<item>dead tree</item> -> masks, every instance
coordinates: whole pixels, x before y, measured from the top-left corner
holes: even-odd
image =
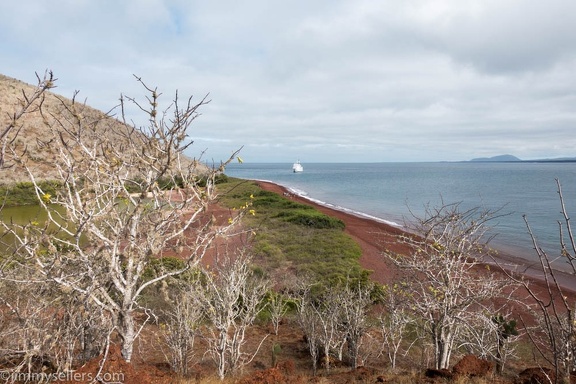
[[[409,325],[414,324],[414,319],[409,310],[408,299],[408,287],[400,284],[384,285],[379,298],[381,306],[381,311],[378,317],[378,321],[382,338],[382,343],[381,354],[385,350],[393,370],[395,369],[398,355],[402,353],[407,354],[417,339],[413,341],[406,346],[406,339]]]
[[[163,313],[164,320],[160,326],[162,338],[168,348],[167,357],[173,370],[180,375],[185,376],[189,375],[189,367],[194,357],[194,345],[196,337],[200,333],[199,329],[204,319],[201,298],[202,292],[198,283],[189,283],[187,287],[182,287],[180,292],[178,292],[172,306]]]
[[[315,306],[311,293],[311,284],[305,281],[299,281],[299,283],[294,294],[296,300],[298,312],[298,322],[303,332],[306,343],[308,347],[312,363],[313,375],[316,375],[321,345],[321,325],[320,327],[318,312]]]
[[[357,368],[361,364],[359,360],[363,339],[369,328],[368,313],[372,303],[373,284],[369,283],[360,283],[354,284],[348,279],[343,287],[336,288],[336,303],[329,303],[336,306],[339,310],[338,320],[339,326],[346,342],[350,367]]]
[[[279,327],[283,317],[285,316],[289,308],[288,303],[286,299],[282,294],[277,292],[271,291],[268,296],[267,304],[266,307],[270,316],[273,327],[274,333],[276,335],[278,335]]]
[[[138,80],[148,92],[147,106],[125,96],[121,97],[121,121],[92,112],[73,98],[71,102],[60,98],[60,110],[44,114],[46,137],[61,188],[55,196],[43,191],[39,182],[43,176],[27,165],[27,157],[12,154],[28,172],[30,181],[34,184],[38,201],[48,217],[45,223],[31,223],[21,226],[3,224],[15,238],[18,245],[13,260],[3,265],[13,267],[17,264],[24,274],[40,273],[39,285],[50,282],[57,284],[61,289],[75,292],[97,307],[110,319],[121,342],[122,355],[127,362],[131,360],[135,340],[152,313],[138,300],[147,288],[169,277],[180,274],[196,265],[216,238],[228,235],[243,213],[242,209],[230,213],[229,220],[218,226],[211,225],[207,212],[217,197],[215,179],[236,154],[216,168],[207,167],[197,159],[190,159],[183,155],[192,143],[187,136],[188,129],[199,114],[199,109],[209,102],[205,97],[193,103],[191,97],[182,105],[177,92],[171,104],[162,110],[159,104],[161,94]],[[183,267],[158,269],[152,278],[143,278],[151,262],[163,258],[166,250],[174,252],[186,262]],[[125,103],[133,103],[146,116],[147,125],[139,128],[127,121],[124,111]]]
[[[413,316],[422,324],[434,347],[435,368],[440,369],[447,368],[455,345],[468,319],[473,311],[481,311],[484,304],[497,297],[510,282],[505,279],[499,279],[484,268],[478,258],[488,252],[487,243],[490,239],[488,235],[488,222],[496,217],[496,212],[477,208],[461,211],[460,204],[443,204],[438,208],[427,207],[424,218],[414,217],[414,222],[410,227],[412,234],[400,235],[400,241],[407,244],[411,250],[407,256],[388,252],[384,254],[406,273],[405,282],[409,289],[410,308]]]
[[[576,274],[576,243],[572,229],[569,215],[566,208],[560,180],[556,179],[562,218],[558,221],[559,233],[559,256],[553,256],[539,245],[538,241],[529,224],[528,217],[524,215],[524,220],[535,250],[540,266],[545,289],[543,292],[534,287],[527,279],[511,274],[509,276],[524,287],[533,301],[535,317],[538,321],[538,327],[525,327],[528,334],[538,352],[554,369],[554,383],[571,383],[570,378],[576,367],[576,305],[573,298],[573,293],[563,286],[560,280],[560,273],[552,262],[562,259],[569,268],[572,275]],[[525,325],[525,321],[521,319]]]
[[[227,374],[233,374],[251,361],[258,351],[259,347],[254,351],[247,352],[244,348],[246,341],[246,331],[253,323],[258,315],[264,308],[263,300],[268,289],[268,281],[254,274],[251,268],[249,255],[243,252],[239,252],[234,255],[228,255],[212,268],[205,270],[201,279],[204,280],[202,292],[199,296],[207,323],[205,337],[209,345],[207,353],[212,356],[217,365],[218,375],[222,380]],[[261,339],[260,346],[266,338]]]

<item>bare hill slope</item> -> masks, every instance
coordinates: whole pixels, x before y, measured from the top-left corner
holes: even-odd
[[[79,118],[83,120],[82,124],[87,127],[91,127],[96,130],[102,135],[106,135],[110,125],[115,125],[117,129],[124,124],[102,112],[82,104],[76,103],[80,116],[71,116],[67,110],[72,104],[72,100],[47,91],[42,104],[42,114],[38,107],[38,103],[19,119],[16,126],[8,137],[9,141],[13,141],[14,146],[19,153],[26,151],[29,159],[28,164],[33,170],[35,175],[39,175],[43,178],[50,179],[56,176],[53,164],[53,155],[48,151],[50,143],[45,139],[50,136],[48,131],[51,125],[55,124],[57,120],[65,121],[69,119]],[[23,82],[0,74],[0,131],[8,126],[14,113],[21,109],[25,94],[29,97],[36,90],[35,86]],[[0,170],[0,183],[6,183],[29,180],[28,176],[22,167],[15,162],[8,150],[6,154],[8,167]]]
[[[68,98],[46,91],[42,103],[42,107],[38,108],[38,102],[25,114],[18,120],[16,125],[5,139],[19,154],[26,152],[27,164],[33,171],[38,179],[53,179],[57,176],[54,164],[54,154],[50,149],[51,126],[62,124],[77,129],[81,127],[100,137],[105,137],[118,148],[131,147],[123,142],[124,137],[122,133],[132,129],[117,119],[91,107]],[[0,132],[4,131],[9,125],[14,114],[21,109],[25,98],[33,94],[37,87],[0,74]],[[5,158],[5,167],[0,169],[0,183],[10,183],[30,180],[22,165],[18,164],[8,147]],[[197,170],[202,171],[202,166],[198,166]],[[191,159],[181,159],[187,162]],[[73,102],[75,107],[71,108]]]

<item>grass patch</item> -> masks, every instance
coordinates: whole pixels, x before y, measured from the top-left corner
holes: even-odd
[[[262,190],[256,182],[231,178],[218,186],[221,197],[220,203],[229,208],[238,208],[250,201],[256,213],[254,216],[249,215],[245,217],[244,224],[254,230],[256,234],[253,248],[256,260],[268,272],[281,267],[285,270],[292,270],[297,276],[307,272],[323,284],[329,285],[344,281],[347,277],[364,281],[368,279],[369,271],[363,269],[359,263],[361,248],[351,237],[344,232],[345,224],[340,220],[321,213],[311,206],[293,201],[279,194]]]

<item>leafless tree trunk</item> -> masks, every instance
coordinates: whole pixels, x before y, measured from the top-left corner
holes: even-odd
[[[410,230],[417,235],[401,235],[400,240],[410,246],[411,251],[409,255],[385,253],[397,266],[406,271],[406,283],[410,290],[410,308],[414,316],[422,321],[434,347],[435,365],[437,369],[448,368],[456,340],[461,336],[463,327],[473,311],[481,311],[484,304],[497,297],[510,282],[500,279],[486,271],[477,258],[487,251],[487,223],[496,217],[496,213],[491,211],[482,211],[477,208],[461,211],[458,204],[444,204],[438,208],[427,207],[425,217],[416,218]]]
[[[278,335],[279,327],[280,323],[282,319],[286,314],[288,310],[288,304],[285,298],[282,294],[275,292],[271,292],[268,299],[267,306],[268,311],[270,315],[275,335]]]
[[[319,355],[323,366],[327,371],[331,368],[333,360],[332,355],[333,351],[340,351],[338,356],[341,360],[343,347],[347,346],[350,363],[353,367],[357,367],[363,337],[368,329],[367,318],[367,312],[371,302],[372,285],[368,283],[364,286],[360,284],[352,286],[350,280],[343,286],[327,287],[325,293],[313,295],[311,291],[311,286],[302,281],[297,297],[298,309],[298,319],[301,327],[305,334],[313,364],[314,375],[316,372]]]
[[[192,283],[187,287],[183,287],[169,309],[164,313],[165,321],[160,324],[161,332],[168,348],[168,355],[171,366],[174,371],[183,376],[189,375],[189,366],[194,356],[193,351],[194,343],[203,319],[202,301],[201,298],[202,293],[197,283]]]
[[[43,177],[27,166],[27,158],[13,154],[26,169],[35,188],[38,200],[49,217],[46,223],[31,223],[21,226],[2,224],[16,239],[18,247],[15,257],[23,274],[34,271],[41,274],[40,284],[52,282],[87,299],[111,320],[121,340],[123,358],[131,361],[135,341],[144,325],[135,320],[138,313],[147,313],[138,300],[147,288],[169,277],[180,274],[197,264],[216,237],[225,236],[243,215],[242,209],[230,213],[229,222],[218,226],[213,226],[206,212],[216,199],[215,179],[234,155],[215,170],[204,166],[196,159],[190,160],[182,154],[192,144],[187,138],[187,130],[198,115],[198,109],[208,102],[205,98],[194,104],[191,98],[182,107],[177,93],[170,106],[161,112],[159,105],[160,94],[142,83],[149,94],[147,107],[140,105],[135,99],[121,97],[122,111],[126,102],[133,102],[147,117],[149,125],[143,129],[128,125],[123,113],[121,122],[109,117],[94,117],[85,105],[61,100],[61,112],[46,115],[46,141],[56,161],[53,165],[58,171],[61,189],[54,197],[43,191],[38,181]],[[162,257],[169,248],[186,261],[182,268],[157,270],[152,278],[143,278],[151,261]],[[168,183],[170,190],[164,188]]]
[[[311,287],[309,284],[303,283],[298,288],[296,295],[298,307],[298,322],[304,334],[311,358],[312,361],[313,375],[316,375],[319,356],[320,354],[321,334],[317,311],[312,300],[310,289]]]
[[[229,373],[233,374],[250,361],[256,355],[257,351],[247,352],[243,349],[246,339],[246,332],[263,308],[263,300],[268,289],[268,282],[254,274],[250,268],[250,258],[247,254],[240,252],[235,255],[226,257],[213,268],[205,271],[203,277],[205,281],[204,292],[200,297],[202,301],[205,315],[208,321],[206,338],[209,344],[209,352],[216,362],[219,377],[223,379]]]
[[[462,342],[458,345],[458,349],[477,356],[484,359],[495,361],[496,373],[502,374],[504,369],[505,364],[510,358],[515,357],[516,342],[521,337],[519,332],[516,328],[516,321],[511,317],[510,313],[502,314],[506,308],[499,308],[493,311],[490,307],[486,307],[483,312],[474,312],[468,320],[462,330]],[[516,301],[511,298],[508,302],[508,306]]]
[[[401,352],[404,345],[408,326],[415,322],[409,310],[408,301],[409,298],[408,287],[397,284],[393,284],[384,286],[380,300],[382,304],[382,311],[379,316],[379,322],[383,343],[382,350],[386,350],[392,369],[396,368],[397,357]],[[403,350],[406,355],[416,340],[416,339]]]
[[[545,286],[544,292],[540,292],[526,280],[513,275],[509,275],[513,280],[523,285],[535,304],[535,316],[539,321],[539,327],[535,329],[530,327],[526,327],[529,336],[539,352],[554,368],[555,383],[570,383],[570,377],[576,368],[576,305],[573,299],[573,294],[564,287],[559,280],[560,273],[556,269],[552,262],[558,259],[564,260],[571,270],[571,274],[576,274],[576,244],[564,198],[560,181],[556,180],[563,219],[558,221],[559,231],[560,254],[556,257],[552,256],[540,246],[529,224],[528,218],[524,216],[526,225],[539,261]]]
[[[362,284],[359,282],[353,285],[348,279],[344,287],[336,287],[337,302],[333,303],[339,310],[339,325],[346,341],[350,363],[353,368],[357,368],[359,364],[360,349],[362,345],[362,340],[369,327],[368,320],[368,311],[372,303],[371,295],[373,290],[373,284],[369,283]]]

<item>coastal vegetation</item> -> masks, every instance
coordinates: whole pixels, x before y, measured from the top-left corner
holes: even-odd
[[[251,201],[253,215],[247,215],[243,220],[243,225],[253,231],[254,237],[252,246],[255,259],[268,273],[273,274],[277,271],[289,271],[294,275],[311,274],[318,282],[318,286],[329,285],[349,279],[366,282],[370,272],[360,267],[361,248],[344,231],[344,223],[340,220],[321,213],[311,206],[293,201],[288,197],[260,189],[257,182],[229,178],[228,182],[220,184],[218,189],[222,191],[221,203],[225,206],[232,208],[246,201]]]
[[[0,370],[8,382],[33,381],[40,374],[89,373],[94,380],[97,375],[121,373],[123,382],[286,382],[447,382],[537,382],[533,375],[522,381],[509,366],[519,367],[514,358],[530,357],[541,376],[554,383],[568,383],[574,367],[576,330],[571,293],[564,290],[550,266],[550,257],[531,235],[545,274],[544,294],[520,276],[491,271],[475,257],[490,252],[486,245],[488,224],[498,214],[477,209],[461,210],[459,203],[430,208],[423,217],[414,217],[412,232],[401,233],[396,239],[406,252],[384,249],[381,255],[397,268],[387,285],[376,284],[360,263],[362,249],[346,231],[345,223],[293,198],[261,189],[258,182],[226,177],[226,167],[239,153],[211,168],[183,154],[191,145],[186,133],[207,99],[181,101],[177,93],[165,109],[160,107],[161,94],[137,78],[145,91],[145,103],[123,96],[120,103],[131,103],[144,113],[149,125],[143,128],[132,126],[121,112],[120,120],[93,113],[73,99],[47,102],[56,79],[48,72],[33,90],[24,91],[0,134],[3,180],[19,168],[29,180],[3,186],[4,205],[36,204],[44,213],[43,220],[1,221],[4,248],[0,257]],[[47,172],[46,162],[21,138],[31,115],[57,104],[43,115],[43,134],[35,139],[50,161],[51,172]],[[558,182],[566,226],[560,227],[563,256],[576,272],[576,246]],[[531,301],[522,303],[517,293],[521,286]]]

